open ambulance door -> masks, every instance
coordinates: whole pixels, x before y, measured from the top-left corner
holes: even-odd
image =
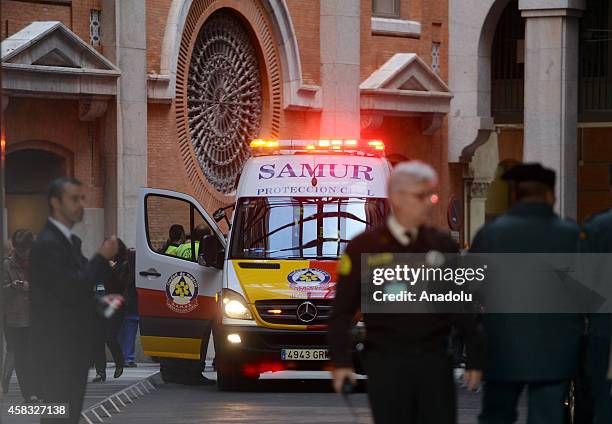
[[[203,266],[198,263],[198,255],[204,255],[195,241],[191,242],[190,236],[198,226],[203,226],[207,233],[217,238],[219,247],[225,248],[225,238],[215,222],[198,202],[190,196],[182,193],[165,190],[144,188],[140,190],[137,222],[137,241],[135,274],[139,306],[141,342],[145,354],[153,357],[195,360],[204,360],[212,325],[216,311],[216,293],[221,291],[222,270],[216,267]],[[181,225],[186,235],[186,244],[181,250],[184,258],[166,253],[170,227]]]

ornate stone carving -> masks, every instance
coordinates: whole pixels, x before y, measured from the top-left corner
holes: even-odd
[[[490,183],[486,182],[479,181],[475,181],[471,183],[470,188],[470,197],[473,198],[486,198],[487,196],[488,190]]]
[[[217,190],[226,194],[233,190],[236,177],[250,154],[249,142],[258,135],[261,127],[263,102],[261,77],[257,55],[247,32],[239,20],[229,13],[219,13],[210,18],[203,26],[198,36],[191,59],[189,71],[187,96],[189,129],[191,141],[200,167],[211,185]]]

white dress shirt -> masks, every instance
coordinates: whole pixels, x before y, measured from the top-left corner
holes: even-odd
[[[71,237],[73,234],[70,228],[69,228],[59,221],[51,217],[48,217],[49,221],[59,229],[62,234],[66,237],[68,241],[72,244],[72,240]]]
[[[411,240],[415,240],[418,233],[418,228],[407,229],[402,226],[393,215],[390,215],[387,220],[387,226],[389,230],[394,237],[401,245],[406,246],[410,244]],[[407,234],[407,232],[411,233],[409,238]]]

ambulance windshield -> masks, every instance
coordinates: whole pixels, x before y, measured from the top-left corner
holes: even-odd
[[[230,259],[336,259],[343,253],[348,241],[371,226],[382,224],[386,217],[388,208],[386,199],[380,198],[279,197],[254,197],[239,199],[235,216]]]

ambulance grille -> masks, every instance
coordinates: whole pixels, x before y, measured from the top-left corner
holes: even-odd
[[[280,299],[278,300],[270,300],[256,301],[255,306],[258,314],[263,321],[273,324],[296,325],[317,325],[326,324],[331,312],[333,299]],[[315,318],[311,321],[305,322],[299,319],[297,313],[298,307],[305,302],[309,302],[315,306],[317,311]],[[281,313],[273,313],[272,310],[279,311]]]

